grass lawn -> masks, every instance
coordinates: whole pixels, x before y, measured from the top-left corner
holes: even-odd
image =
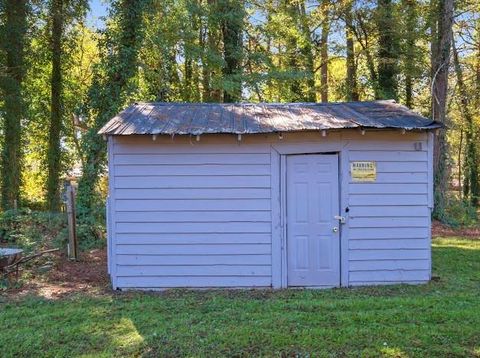
[[[435,239],[433,251],[434,273],[440,280],[419,286],[397,286],[355,289],[270,291],[172,291],[161,294],[128,293],[96,296],[81,294],[66,299],[48,300],[36,297],[0,303],[0,357],[36,356],[227,356],[315,356],[338,357],[350,356],[425,357],[480,356],[480,241],[457,238]]]

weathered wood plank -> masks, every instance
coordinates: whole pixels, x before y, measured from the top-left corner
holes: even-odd
[[[201,245],[203,244],[193,245],[145,245],[133,244],[123,245],[117,245],[117,254],[144,255],[231,255],[258,254],[260,255],[271,254],[271,244],[233,244],[227,245],[223,244]]]
[[[231,154],[236,154],[249,153],[253,154],[269,152],[269,144],[265,143],[257,143],[247,144],[240,142],[239,144],[233,134],[230,139],[230,143],[220,141],[214,137],[208,138],[205,136],[201,136],[201,140],[197,142],[195,137],[191,137],[191,141],[176,138],[172,141],[169,136],[168,140],[163,140],[160,135],[155,142],[151,136],[131,137],[121,137],[115,149],[115,154],[167,154],[171,155],[196,153],[205,154],[214,154],[218,153]]]
[[[116,256],[118,265],[204,265],[208,266],[213,265],[271,265],[271,254],[266,254],[261,255],[257,254],[249,254],[239,255],[235,254],[219,255],[134,255],[125,255],[121,254]]]
[[[419,217],[430,217],[430,211],[427,207],[423,206],[350,206],[349,218],[358,217],[408,217],[412,216]]]
[[[180,266],[144,265],[127,266],[119,265],[117,269],[117,274],[120,276],[154,276],[158,277],[171,276],[229,276],[271,276],[271,265],[222,265],[202,266],[186,265]]]
[[[150,189],[173,188],[270,188],[270,176],[201,176],[197,177],[179,176],[171,176],[167,177],[163,176],[152,177],[138,176],[131,176],[129,177],[115,177],[114,182],[115,188],[136,189]]]
[[[369,217],[365,218],[351,217],[349,222],[350,228],[390,228],[413,227],[420,227],[429,228],[429,222],[428,218],[424,217],[377,217],[371,218]]]
[[[399,186],[404,184],[415,183],[420,183],[427,184],[428,180],[428,176],[427,172],[404,172],[400,173],[377,173],[377,175],[375,183],[362,183],[354,182],[351,178],[349,183],[353,184],[357,183],[358,185],[365,184],[365,185],[370,184],[391,183],[398,184]]]
[[[270,210],[271,203],[269,199],[252,199],[218,200],[214,199],[210,200],[203,199],[199,200],[162,200],[158,199],[150,200],[127,200],[117,199],[115,204],[117,212],[126,211],[201,211],[199,210],[207,211],[229,210],[232,211],[245,211]]]
[[[254,154],[256,153],[242,154],[209,153],[205,154],[189,153],[189,154],[176,155],[168,154],[141,154],[137,155],[131,154],[115,154],[114,159],[116,165],[123,164],[150,165],[195,165],[242,164],[270,164],[270,154]]]
[[[428,238],[416,238],[414,239],[383,239],[361,240],[350,240],[349,245],[350,249],[374,250],[379,249],[429,249],[429,242]]]
[[[116,233],[156,233],[160,232],[165,233],[176,233],[180,232],[185,233],[236,233],[240,232],[245,233],[271,233],[271,226],[270,222],[251,222],[247,223],[243,222],[196,222],[170,223],[166,222],[160,223],[154,223],[150,222],[146,223],[133,223],[116,223]]]
[[[141,188],[137,189],[126,189],[120,188],[116,190],[116,198],[121,199],[213,199],[269,199],[271,191],[266,188],[173,188],[169,189],[165,188],[159,189],[145,189]]]
[[[350,150],[350,161],[376,161],[399,162],[427,162],[427,151],[389,151],[387,149],[382,151]]]
[[[349,187],[350,194],[428,194],[428,183],[420,184],[402,184],[404,185],[396,184],[374,183],[351,183]]]
[[[351,282],[350,286],[354,287],[369,286],[379,286],[394,285],[403,284],[414,285],[418,285],[428,283],[429,279],[425,280],[419,280],[397,281],[359,281]]]
[[[406,260],[411,259],[429,259],[429,249],[389,249],[387,250],[350,250],[349,256],[349,260],[352,261],[361,260],[359,261],[376,260],[395,260],[402,259]]]
[[[423,259],[417,260],[384,260],[362,261],[351,261],[349,266],[351,272],[356,271],[366,271],[389,270],[430,270],[430,264],[429,260]]]
[[[393,173],[416,172],[428,172],[428,167],[427,162],[421,161],[400,162],[390,161],[376,161],[377,169],[377,173]]]
[[[378,195],[372,194],[362,195],[358,194],[354,195],[355,194],[350,195],[349,201],[349,205],[362,206],[387,206],[410,205],[412,206],[427,205],[428,201],[427,194],[416,194],[394,195],[382,194]]]
[[[223,244],[271,244],[271,235],[267,234],[251,233],[247,234],[243,233],[189,233],[185,234],[175,233],[156,233],[152,234],[148,233],[119,233],[117,236],[117,244],[153,244],[157,245],[168,244]]]
[[[223,176],[236,175],[250,176],[251,175],[270,175],[270,166],[266,164],[242,164],[232,165],[228,164],[204,165],[143,165],[130,164],[126,165],[115,165],[116,177],[121,176],[208,176],[219,175]]]
[[[271,287],[271,276],[267,276],[263,277],[259,276],[243,276],[234,277],[214,276],[202,277],[198,276],[192,277],[140,277],[136,276],[126,277],[118,276],[118,286],[124,288],[155,288],[196,287]]]
[[[422,151],[427,151],[428,147],[427,140],[410,140],[405,138],[398,140],[384,140],[381,135],[376,138],[369,138],[369,140],[349,140],[348,145],[351,150],[357,150],[355,151],[364,150],[370,151],[374,150],[405,151],[415,151],[415,147],[414,143],[421,143]]]
[[[349,232],[351,240],[364,239],[400,239],[417,238],[428,237],[430,229],[428,228],[394,228],[396,229],[388,228],[379,228],[374,227],[370,228],[351,228]]]
[[[117,212],[116,217],[117,223],[123,222],[140,223],[147,223],[151,222],[155,223],[170,222],[188,223],[203,222],[246,222],[245,226],[249,222],[266,222],[270,223],[271,212],[267,210],[263,211],[257,211],[251,210],[249,211],[151,211],[147,212],[137,211],[138,212],[133,211]]]
[[[375,281],[384,281],[382,282],[394,281],[398,282],[419,281],[428,280],[430,277],[430,271],[427,269],[423,270],[392,270],[360,271],[356,271],[350,272],[350,282],[355,282],[362,281],[360,282]]]

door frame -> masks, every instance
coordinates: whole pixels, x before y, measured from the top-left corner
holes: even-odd
[[[271,198],[272,204],[271,208],[272,212],[272,288],[288,288],[287,274],[287,242],[286,217],[286,159],[288,155],[335,153],[338,155],[339,164],[338,168],[339,202],[340,213],[338,214],[347,218],[345,225],[339,223],[340,231],[340,287],[348,286],[348,214],[345,210],[348,205],[349,170],[348,165],[349,160],[348,155],[348,147],[342,144],[342,140],[338,140],[332,141],[326,140],[321,142],[301,143],[284,143],[272,145],[271,150]]]

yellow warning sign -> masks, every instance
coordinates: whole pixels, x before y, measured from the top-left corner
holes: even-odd
[[[376,162],[370,161],[356,161],[351,163],[351,173],[352,181],[363,182],[372,182],[376,181]]]

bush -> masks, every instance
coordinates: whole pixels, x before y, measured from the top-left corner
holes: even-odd
[[[29,209],[22,209],[18,210],[12,210],[0,213],[0,242],[4,242],[11,246],[22,248],[27,254],[36,251],[46,248],[58,247],[64,249],[68,241],[68,233],[67,218],[65,213],[54,213],[38,211],[33,211]],[[89,220],[77,220],[77,235],[80,249],[83,250],[94,248],[102,247],[106,244],[105,235],[105,229],[104,220],[105,214],[100,212],[96,215],[88,216]]]
[[[6,242],[17,247],[24,249],[27,253],[35,251],[46,247],[50,247],[53,239],[57,237],[67,224],[65,215],[61,213],[51,213],[35,211],[28,209],[21,209],[19,210],[12,210],[0,213],[0,241]]]
[[[97,203],[94,207],[85,214],[82,215],[80,209],[77,221],[77,233],[80,249],[85,250],[96,248],[104,247],[106,243],[106,229],[105,225],[106,221],[106,215],[104,203]]]
[[[471,204],[469,200],[463,200],[452,196],[448,196],[446,204],[446,207],[438,218],[440,221],[452,227],[469,227],[478,225],[478,219],[477,208]]]

